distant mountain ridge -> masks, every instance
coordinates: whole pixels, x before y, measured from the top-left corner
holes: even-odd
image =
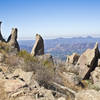
[[[66,59],[66,55],[69,55],[73,53],[74,52],[81,54],[82,53],[88,48],[93,48],[94,45],[97,41],[99,45],[100,43],[100,38],[96,38],[89,36],[87,37],[78,37],[68,38],[64,38],[48,39],[44,40],[45,47],[45,51],[46,53],[50,53],[55,57],[65,60]],[[19,42],[21,49],[24,49],[28,51],[29,52],[31,52],[32,48],[34,44],[35,40],[19,40]]]

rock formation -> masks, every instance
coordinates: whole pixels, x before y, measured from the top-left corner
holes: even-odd
[[[100,59],[98,59],[98,67],[100,67]]]
[[[67,61],[66,62],[67,64],[71,64],[75,65],[77,62],[80,56],[79,54],[75,53],[74,52],[71,56],[67,56]]]
[[[17,41],[17,28],[12,28],[11,34],[8,39],[7,42],[11,47],[12,48],[14,48],[18,50],[16,51],[20,51],[20,49],[19,45]]]
[[[31,55],[34,56],[39,55],[43,55],[44,53],[44,41],[42,37],[38,34],[36,34],[36,39],[33,49],[32,48]]]
[[[53,58],[52,55],[48,54],[45,54],[41,56],[38,56],[38,59],[43,61],[47,61],[53,64],[54,64]]]
[[[67,59],[65,65],[66,70],[73,73],[78,73],[78,71],[76,67],[75,66],[78,61],[78,60],[80,56],[79,54],[75,53],[73,53],[70,57],[68,54]]]
[[[90,77],[90,73],[96,68],[98,62],[99,54],[98,43],[96,43],[95,47],[92,49],[87,49],[80,57],[75,67],[78,67],[79,70],[79,74],[82,79],[88,79]]]
[[[97,67],[91,74],[91,78],[93,83],[95,83],[99,82],[100,85],[100,67]]]
[[[80,83],[80,79],[76,74],[68,72],[66,73],[67,72],[62,72],[61,76],[64,82],[64,83],[68,85],[68,83],[71,87],[74,86],[78,85]]]
[[[5,42],[5,41],[2,36],[1,31],[1,24],[2,22],[0,20],[0,40],[1,42]]]
[[[93,72],[91,72],[91,80],[94,86],[100,89],[100,58],[98,61],[98,65],[97,66]]]
[[[99,100],[100,96],[100,93],[94,90],[82,90],[84,91],[80,91],[80,92],[76,94],[75,99],[76,100]]]

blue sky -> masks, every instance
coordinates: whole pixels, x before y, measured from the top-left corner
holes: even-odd
[[[2,32],[4,37],[7,38],[11,32],[12,27],[17,27],[19,31],[18,33],[19,39],[33,39],[35,38],[35,34],[37,33],[41,34],[44,38],[49,38],[66,37],[70,37],[87,36],[89,35],[97,37],[98,35],[100,38],[100,0],[0,0],[0,19],[3,23],[2,24]]]

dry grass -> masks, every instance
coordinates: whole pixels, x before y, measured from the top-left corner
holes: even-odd
[[[9,48],[10,49],[8,44],[4,42],[0,42],[0,52],[4,52],[2,53],[7,52],[5,53],[9,52]]]
[[[41,85],[45,86],[47,89],[47,85],[50,84],[53,79],[54,75],[54,69],[51,67],[49,67],[41,65],[37,67],[39,68],[36,69],[36,79],[39,83]]]
[[[7,56],[9,57],[5,58],[5,63],[10,66],[17,66],[19,61],[19,57],[15,56]]]
[[[35,57],[31,56],[31,54],[24,50],[21,50],[18,54],[18,56],[23,58],[26,63],[33,62],[38,63],[38,59]]]

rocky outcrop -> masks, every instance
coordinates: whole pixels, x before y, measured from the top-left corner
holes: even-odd
[[[91,86],[95,88],[94,89],[100,90],[100,67],[96,67],[96,68],[91,74],[91,80],[93,84],[93,86]]]
[[[17,41],[17,30],[18,32],[17,28],[12,28],[11,34],[8,39],[7,42],[11,47],[13,49],[17,49],[15,50],[20,51],[20,49],[19,45]]]
[[[98,92],[94,90],[82,90],[84,91],[80,91],[79,93],[76,93],[75,98],[75,100],[99,100],[100,98],[100,92]]]
[[[80,56],[79,54],[75,53],[73,53],[70,57],[68,54],[67,59],[66,63],[68,64],[71,64],[75,65],[77,62]]]
[[[97,67],[91,74],[91,78],[93,82],[94,83],[95,83],[99,82],[100,84],[100,67]]]
[[[97,87],[100,88],[100,58],[98,61],[98,65],[97,66],[93,72],[91,72],[91,78],[92,82],[96,88]]]
[[[4,80],[4,87],[6,92],[14,92],[18,90],[20,88],[25,86],[26,85],[25,82],[24,82],[20,80],[16,79],[17,80]]]
[[[61,98],[58,98],[58,100],[65,100],[67,99],[63,97],[59,97]]]
[[[68,54],[66,62],[65,64],[65,68],[68,72],[75,73],[75,74],[78,73],[77,67],[75,67],[76,63],[77,63],[80,56],[79,54],[75,53],[73,53],[73,54],[69,56]]]
[[[66,73],[67,72],[63,72],[61,75],[62,78],[65,84],[72,86],[75,86],[79,84],[80,83],[80,79],[76,74],[68,72]]]
[[[98,65],[96,66],[100,67],[100,59],[98,59]]]
[[[0,40],[1,42],[5,42],[5,41],[2,36],[1,31],[1,24],[2,22],[0,20]]]
[[[36,34],[36,39],[33,49],[32,48],[31,55],[34,56],[39,55],[43,55],[44,53],[44,41],[42,37],[38,34]]]
[[[43,54],[45,55],[38,56],[38,59],[42,61],[47,61],[53,64],[54,64],[54,63],[52,55],[48,54]]]
[[[95,47],[92,49],[87,49],[80,57],[75,67],[79,69],[79,74],[82,79],[88,79],[90,77],[90,73],[96,68],[98,62],[99,54],[98,43],[96,43]]]
[[[31,83],[31,79],[33,74],[33,72],[26,72],[21,69],[16,69],[13,74],[8,75],[7,78],[11,79],[15,79],[13,78],[17,76],[17,78],[22,79],[23,79],[23,80],[27,85]]]
[[[19,97],[15,100],[35,100],[34,97],[30,96],[22,96],[20,97]]]

